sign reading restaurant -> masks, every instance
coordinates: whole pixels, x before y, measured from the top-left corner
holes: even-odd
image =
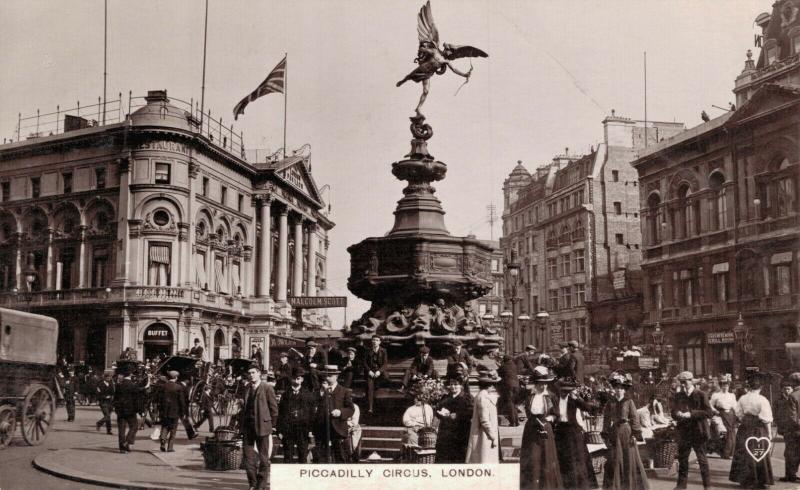
[[[710,332],[706,334],[706,338],[707,344],[733,344],[735,340],[734,333],[731,331],[722,331],[720,332]]]
[[[347,298],[343,296],[321,296],[314,297],[308,296],[291,296],[286,299],[290,305],[295,308],[326,308],[347,307]]]

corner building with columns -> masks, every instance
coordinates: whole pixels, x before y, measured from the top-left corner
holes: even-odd
[[[207,361],[232,357],[249,357],[254,346],[260,347],[266,360],[270,334],[290,335],[293,329],[330,327],[325,311],[303,310],[301,326],[286,300],[290,296],[326,296],[326,258],[329,232],[334,227],[310,171],[309,155],[301,151],[284,158],[256,158],[243,148],[242,136],[220,122],[200,115],[190,103],[168,98],[166,91],[150,91],[145,98],[130,97],[126,116],[121,99],[104,124],[60,111],[49,124],[37,121],[37,132],[0,146],[0,306],[54,316],[59,322],[59,356],[69,361],[108,367],[128,346],[134,348],[140,360],[181,352],[201,340]]]

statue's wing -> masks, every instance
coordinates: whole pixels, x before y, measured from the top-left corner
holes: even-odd
[[[444,54],[447,59],[450,60],[467,57],[488,57],[488,54],[480,49],[466,45],[455,45],[444,43]]]
[[[418,17],[418,32],[419,42],[432,42],[438,49],[439,43],[439,37],[438,30],[434,22],[431,11],[430,0],[428,0],[424,6],[420,10]]]

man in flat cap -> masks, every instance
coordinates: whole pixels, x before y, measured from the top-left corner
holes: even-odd
[[[272,429],[277,426],[278,418],[278,409],[276,397],[272,387],[261,379],[261,371],[258,365],[252,364],[247,373],[250,383],[244,393],[244,404],[241,412],[242,416],[241,432],[243,440],[244,465],[250,487],[254,489],[269,489],[270,460],[269,460],[272,447]],[[254,447],[258,448],[257,456]]]
[[[457,371],[461,363],[466,364],[468,368],[468,375],[474,365],[474,360],[464,346],[461,340],[457,339],[451,343],[453,345],[451,354],[447,358],[447,370],[446,375],[450,376]]]
[[[279,358],[280,362],[275,372],[276,378],[276,391],[281,392],[288,390],[292,379],[292,372],[293,368],[289,360],[288,352],[280,352]]]
[[[708,401],[706,394],[697,388],[693,374],[687,370],[679,374],[677,379],[681,388],[673,399],[672,410],[672,418],[676,421],[678,438],[678,453],[677,458],[679,463],[678,478],[676,488],[681,489],[687,488],[690,451],[694,450],[696,455],[704,488],[711,488],[709,468],[706,456],[706,444],[709,438],[709,426],[708,421],[713,413]]]
[[[414,381],[425,377],[434,379],[439,377],[435,369],[433,360],[430,356],[430,348],[423,345],[419,350],[419,354],[414,358],[410,366],[404,375],[403,384],[404,389],[409,386],[409,381]]]
[[[374,408],[374,398],[375,390],[386,380],[386,371],[388,360],[388,355],[386,350],[381,347],[381,338],[375,334],[371,339],[371,346],[365,353],[363,359],[363,371],[367,386],[368,413],[372,413]]]
[[[174,452],[173,443],[177,429],[178,422],[188,414],[188,408],[186,404],[183,387],[178,381],[179,372],[175,371],[169,371],[167,382],[162,385],[160,392],[160,410],[161,422],[160,451]]]
[[[302,366],[306,372],[306,376],[304,386],[311,391],[317,391],[319,388],[319,370],[328,363],[324,352],[318,350],[318,344],[313,340],[306,341],[306,353],[303,358],[302,362]]]
[[[290,388],[283,393],[278,407],[278,413],[277,432],[282,444],[284,456],[284,463],[295,463],[303,464],[307,462],[309,439],[309,433],[312,428],[312,419],[314,408],[314,401],[310,392],[302,386],[305,374],[305,370],[301,367],[295,367],[290,376]]]
[[[356,359],[357,349],[351,346],[346,349],[346,355],[342,361],[340,371],[341,369],[340,382],[346,388],[352,388],[353,381],[357,366],[356,365]]]

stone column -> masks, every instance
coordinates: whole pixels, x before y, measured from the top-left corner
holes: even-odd
[[[86,268],[87,262],[85,237],[87,226],[82,225],[79,232],[80,240],[78,255],[79,264],[78,267],[78,288],[86,288]]]
[[[271,273],[270,269],[271,261],[271,197],[266,195],[260,199],[261,205],[260,212],[261,234],[259,238],[258,273],[258,296],[265,298],[270,296],[270,279]]]
[[[285,208],[280,211],[279,222],[279,235],[278,258],[278,271],[276,281],[276,300],[285,302],[287,298],[288,248],[288,208]]]
[[[51,289],[56,289],[55,284],[55,260],[53,246],[53,230],[48,228],[47,235],[47,242],[45,266],[46,270],[46,276],[45,281],[41,281],[43,285],[42,290]]]
[[[298,216],[294,224],[294,238],[295,246],[294,263],[293,265],[294,269],[292,289],[292,294],[296,296],[302,296],[303,268],[303,221],[301,216]]]
[[[316,223],[310,222],[308,229],[308,235],[309,239],[308,244],[308,252],[307,261],[308,265],[307,276],[307,287],[306,296],[316,296],[317,292],[315,283],[316,281],[316,256],[318,239],[316,235]]]
[[[117,249],[115,256],[115,271],[112,285],[127,285],[130,280],[131,259],[132,253],[131,240],[129,230],[129,219],[133,216],[130,209],[131,203],[130,187],[129,187],[134,164],[132,159],[126,157],[115,161],[119,172],[119,199],[117,215],[115,218],[118,224],[117,229],[117,241],[122,244]]]

